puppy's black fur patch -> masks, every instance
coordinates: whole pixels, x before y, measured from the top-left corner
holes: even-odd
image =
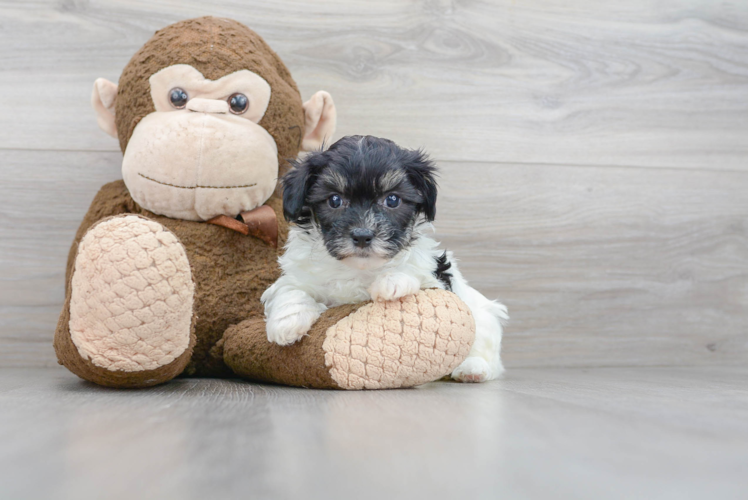
[[[433,221],[436,209],[437,187],[435,166],[423,151],[403,149],[390,140],[369,136],[347,136],[332,144],[328,150],[311,153],[301,161],[293,162],[294,168],[282,179],[283,189],[284,215],[286,219],[308,230],[314,225],[318,226],[329,254],[337,258],[378,256],[384,258],[391,258],[408,246],[414,237],[413,227],[422,220]],[[361,248],[353,244],[352,231],[357,228],[372,230],[374,235],[369,247]],[[393,195],[398,201],[398,206],[389,206],[387,199]],[[334,196],[340,197],[340,205],[336,206],[338,201]]]
[[[435,277],[443,284],[446,290],[452,291],[452,274],[448,272],[452,264],[448,260],[446,251],[440,256],[435,258],[436,264],[436,268],[434,272]]]

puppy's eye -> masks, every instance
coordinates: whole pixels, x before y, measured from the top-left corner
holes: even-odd
[[[386,197],[385,201],[385,205],[389,208],[395,208],[399,206],[401,201],[399,196],[398,196],[394,194],[391,194]]]
[[[235,93],[228,98],[228,101],[230,108],[231,113],[236,114],[241,114],[245,112],[249,106],[249,99],[243,94],[239,93]]]
[[[342,198],[338,195],[333,195],[329,197],[328,202],[329,206],[334,209],[339,208],[342,204]]]
[[[188,100],[188,95],[183,89],[179,88],[173,88],[169,93],[169,99],[172,106],[177,109],[181,109],[185,107]]]

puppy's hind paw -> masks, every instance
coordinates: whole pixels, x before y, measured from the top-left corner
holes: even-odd
[[[372,300],[377,301],[388,301],[398,299],[405,296],[417,293],[420,289],[420,283],[418,279],[412,276],[402,273],[395,273],[391,274],[386,274],[378,278],[368,289],[369,294]]]
[[[451,376],[454,380],[465,383],[479,383],[494,379],[498,377],[499,373],[494,374],[488,362],[480,357],[473,356],[469,357],[453,371]]]

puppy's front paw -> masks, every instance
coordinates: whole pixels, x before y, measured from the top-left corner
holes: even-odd
[[[386,274],[376,279],[373,284],[369,287],[368,291],[372,300],[377,301],[387,301],[394,300],[409,295],[417,293],[420,289],[420,283],[418,279],[409,275],[402,273],[394,273],[392,274]]]
[[[480,383],[497,378],[498,374],[494,374],[488,362],[480,357],[474,356],[470,356],[454,370],[451,376],[453,379],[465,383]]]
[[[301,339],[310,329],[315,322],[319,318],[320,312],[316,309],[303,307],[284,315],[282,310],[278,315],[268,318],[266,325],[267,336],[269,341],[282,345],[289,345]]]

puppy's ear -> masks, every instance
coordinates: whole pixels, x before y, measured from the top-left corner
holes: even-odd
[[[322,168],[326,165],[327,161],[326,154],[322,151],[317,151],[309,154],[301,161],[296,160],[291,162],[293,168],[282,178],[283,194],[283,206],[285,219],[292,222],[298,221],[302,216],[305,207],[308,192]]]
[[[423,198],[423,202],[418,207],[421,212],[425,215],[429,222],[434,221],[436,210],[437,188],[436,175],[437,177],[437,171],[435,164],[423,150],[408,150],[403,160],[403,165],[409,180],[414,187],[419,191]]]

